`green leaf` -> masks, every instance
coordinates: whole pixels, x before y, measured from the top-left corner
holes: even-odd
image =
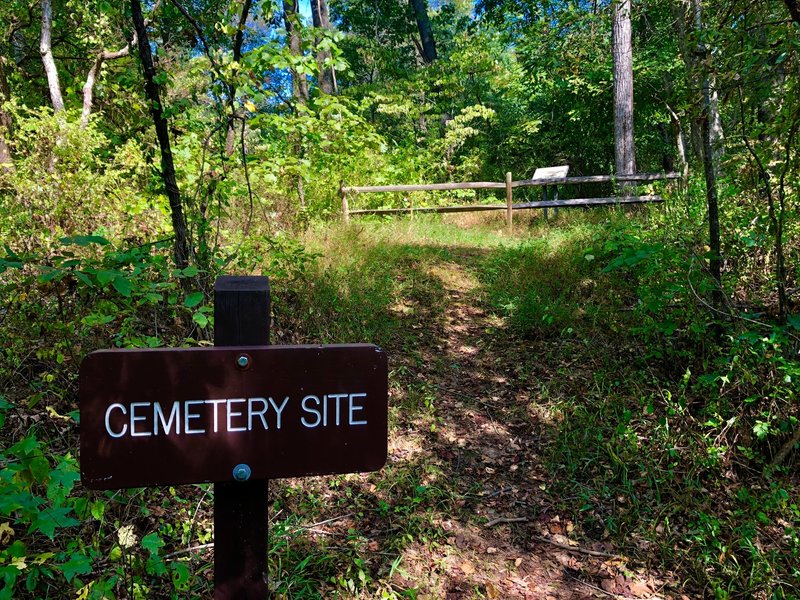
[[[92,573],[92,562],[90,558],[84,555],[77,553],[72,553],[69,561],[58,566],[64,575],[68,582],[70,582],[78,575],[86,575]]]
[[[796,314],[794,315],[790,315],[787,319],[787,323],[793,328],[800,331],[800,314]]]
[[[86,236],[63,237],[59,240],[65,245],[75,245],[84,247],[93,244],[97,244],[103,246],[110,244],[109,240],[101,236],[93,235],[88,235]]]
[[[79,524],[78,520],[70,516],[68,516],[72,509],[68,507],[51,507],[49,508],[44,508],[34,517],[29,528],[29,533],[39,531],[52,540],[57,528],[64,528]]]
[[[185,277],[195,277],[198,273],[199,272],[197,267],[193,265],[191,265],[182,270],[182,275]]]
[[[187,591],[189,587],[190,573],[186,565],[180,562],[175,562],[171,564],[173,584],[178,591],[183,592]]]
[[[115,289],[122,295],[126,297],[130,297],[133,287],[130,281],[122,276],[119,276],[113,280],[112,284]]]
[[[143,537],[141,540],[142,547],[150,552],[151,555],[158,555],[159,549],[165,545],[162,539],[156,533],[152,533]]]
[[[188,308],[192,308],[196,306],[202,302],[204,297],[202,292],[197,291],[191,293],[186,297],[184,302],[184,306]]]
[[[204,328],[208,325],[208,319],[205,314],[198,311],[193,314],[193,320],[199,327]]]
[[[107,270],[103,270],[98,272],[96,276],[99,283],[103,286],[115,280],[119,275],[119,271]]]
[[[77,465],[73,459],[65,457],[61,459],[57,467],[50,474],[50,480],[47,491],[47,495],[50,500],[57,504],[63,504],[73,488],[75,483],[80,477]]]

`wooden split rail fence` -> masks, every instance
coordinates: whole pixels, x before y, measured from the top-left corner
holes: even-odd
[[[362,186],[341,186],[340,190],[344,223],[349,221],[352,215],[387,215],[407,213],[448,213],[482,211],[505,210],[507,226],[512,227],[514,210],[527,209],[543,209],[565,207],[628,204],[656,202],[662,202],[663,198],[656,195],[634,195],[628,196],[568,199],[558,199],[558,185],[602,183],[627,183],[682,179],[679,173],[644,173],[613,176],[603,175],[564,177],[535,177],[531,179],[512,181],[512,173],[506,173],[506,182],[476,182],[400,185]],[[471,190],[469,189],[506,189],[506,204],[479,204],[456,206],[413,207],[378,209],[350,209],[348,195],[367,193],[403,193],[423,191]],[[543,187],[543,200],[513,204],[513,188]],[[548,196],[548,188],[554,192]]]

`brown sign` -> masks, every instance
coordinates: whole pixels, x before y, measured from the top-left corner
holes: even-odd
[[[387,357],[381,349],[372,345],[242,347],[140,350],[107,350],[91,353],[80,366],[81,470],[83,483],[89,488],[102,489],[288,477],[378,470],[387,458]]]

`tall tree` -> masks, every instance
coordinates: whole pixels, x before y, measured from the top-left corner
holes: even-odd
[[[634,119],[631,22],[631,0],[614,0],[612,4],[612,41],[613,63],[614,114],[615,159],[617,175],[636,173],[636,167],[634,141]]]
[[[329,64],[331,59],[331,53],[329,49],[324,48],[317,51],[317,57],[319,76],[318,82],[320,90],[326,94],[333,94],[338,92],[337,87],[336,76],[334,67]],[[328,5],[326,0],[310,0],[313,27],[329,31],[332,29],[330,21]]]
[[[709,270],[717,285],[713,293],[713,299],[716,306],[721,306],[723,298],[721,284],[721,270],[722,262],[720,229],[715,158],[715,125],[714,120],[719,118],[717,104],[713,101],[711,73],[711,54],[710,50],[703,40],[703,24],[701,0],[692,0],[693,15],[696,33],[700,41],[697,47],[697,53],[700,58],[700,63],[702,71],[702,99],[701,126],[703,145],[703,160],[706,189],[706,195],[709,229]]]
[[[408,0],[413,10],[419,32],[421,43],[421,53],[424,61],[429,64],[435,61],[438,55],[428,15],[428,6],[426,0]]]
[[[189,253],[187,228],[171,150],[168,125],[161,103],[159,86],[156,80],[156,73],[146,24],[142,11],[140,0],[131,0],[131,13],[138,42],[139,55],[145,81],[145,92],[153,120],[160,149],[162,179],[169,202],[173,229],[175,237],[173,250],[175,263],[178,268],[185,268],[188,264]]]

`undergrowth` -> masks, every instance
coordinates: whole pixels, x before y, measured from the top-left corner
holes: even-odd
[[[180,271],[170,268],[164,246],[123,247],[98,236],[64,238],[42,253],[18,254],[8,247],[2,263],[0,422],[3,426],[0,480],[0,599],[72,594],[80,598],[209,596],[212,491],[208,485],[98,493],[81,488],[77,465],[77,364],[93,348],[209,344],[212,321],[208,292],[217,268],[272,275],[274,343],[374,342],[386,347],[392,357],[390,433],[415,431],[424,443],[446,416],[438,411],[442,391],[418,376],[423,368],[454,369],[435,354],[447,298],[438,268],[453,264],[479,282],[469,297],[496,314],[499,325],[486,333],[526,345],[526,357],[509,386],[531,391],[531,403],[555,416],[540,442],[552,480],[548,490],[554,504],[581,524],[581,536],[608,540],[643,563],[678,573],[688,587],[721,597],[796,598],[800,586],[796,454],[799,323],[796,315],[782,325],[753,300],[768,287],[769,272],[725,276],[727,307],[709,308],[712,282],[703,269],[705,252],[695,206],[675,201],[663,211],[567,213],[550,222],[535,217],[518,221],[514,237],[505,234],[501,220],[455,224],[435,218],[312,228],[302,240],[263,237],[242,245],[236,262]],[[415,552],[447,543],[441,522],[457,513],[467,494],[446,462],[424,452],[411,459],[395,458],[379,473],[275,482],[271,487],[270,585],[277,597],[306,598],[341,596],[412,598],[426,588],[409,570]],[[739,264],[738,241],[727,248],[731,265]],[[319,533],[316,524],[330,521],[337,534]]]

